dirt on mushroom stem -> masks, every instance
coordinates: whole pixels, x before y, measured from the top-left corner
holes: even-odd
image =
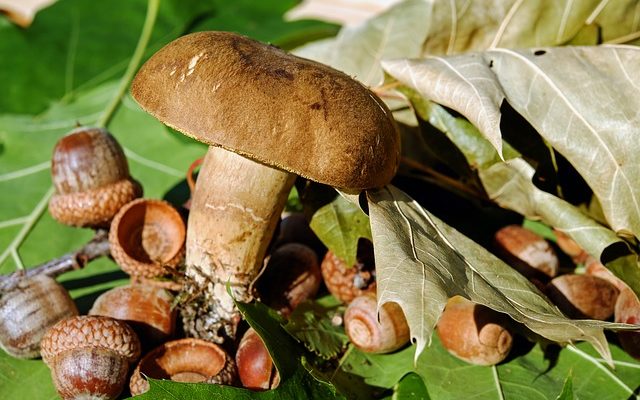
[[[186,273],[192,284],[186,285],[182,298],[187,299],[181,311],[186,334],[220,343],[229,338],[235,338],[236,329],[241,317],[226,289],[228,283],[236,300],[246,302],[252,300],[251,287],[263,265],[264,257],[295,179],[295,174],[269,167],[219,147],[210,147],[202,165],[194,193],[188,223],[186,265]]]

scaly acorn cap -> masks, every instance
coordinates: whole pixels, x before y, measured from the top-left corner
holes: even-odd
[[[136,360],[140,355],[140,343],[134,331],[125,323],[109,317],[99,316],[76,316],[59,322],[47,331],[41,342],[41,354],[44,362],[48,364],[59,354],[68,350],[86,347],[95,347],[107,349],[115,352],[127,359],[130,363]]]

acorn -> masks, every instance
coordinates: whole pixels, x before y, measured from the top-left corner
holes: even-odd
[[[518,225],[510,225],[502,228],[496,232],[495,239],[498,249],[498,255],[506,261],[511,266],[530,280],[536,280],[547,281],[557,275],[559,266],[559,261],[556,253],[549,243],[542,237]]]
[[[137,199],[123,206],[113,219],[109,235],[112,256],[118,265],[127,273],[133,277],[150,278],[161,276],[174,269],[183,261],[185,252],[186,226],[178,211],[166,201],[149,199]]]
[[[244,387],[254,390],[263,390],[272,389],[278,386],[280,379],[279,374],[273,363],[272,359],[263,341],[253,328],[249,328],[243,336],[239,344],[235,359],[240,380]]]
[[[612,316],[619,291],[613,284],[606,280],[595,276],[587,275],[567,274],[555,278],[548,284],[545,291],[547,295],[558,308],[569,317],[575,319],[589,319],[606,320]]]
[[[74,130],[59,140],[54,148],[51,165],[52,179],[56,192],[50,199],[49,210],[53,218],[63,224],[80,227],[106,228],[114,216],[123,205],[142,195],[142,189],[139,183],[130,176],[127,161],[122,148],[116,140],[107,130],[101,128],[81,127]]]
[[[347,263],[329,250],[326,254],[321,264],[321,271],[326,286],[330,293],[342,302],[348,304],[356,297],[365,293],[375,293],[376,288],[375,277],[375,263],[373,249],[373,244],[368,239],[359,239],[356,260],[356,264],[352,266],[345,264]]]
[[[66,290],[51,277],[44,275],[22,278],[14,287],[0,295],[0,345],[8,354],[18,358],[34,358],[40,356],[40,343],[43,336],[49,328],[62,319],[77,315],[78,311],[75,304]]]
[[[556,236],[556,243],[561,250],[572,259],[575,264],[585,263],[589,257],[588,253],[573,240],[570,236],[558,229],[554,227],[553,231]]]
[[[106,316],[124,321],[133,328],[145,348],[153,347],[169,339],[174,334],[176,315],[176,310],[172,308],[173,297],[165,289],[144,285],[129,285],[114,288],[100,295],[95,301],[88,314]]]
[[[139,395],[149,390],[149,384],[145,377],[156,379],[167,379],[178,382],[205,383],[213,383],[230,385],[236,383],[237,373],[234,361],[222,348],[215,344],[201,339],[190,338],[167,342],[151,351],[140,360],[131,377],[129,385],[132,396]]]
[[[378,314],[376,297],[374,293],[365,293],[353,299],[346,310],[344,316],[345,331],[353,345],[365,353],[386,353],[394,351],[406,345],[410,338],[409,328],[403,312],[398,303],[388,302],[381,306]]]
[[[288,243],[276,249],[271,255],[264,271],[256,283],[256,287],[264,303],[285,315],[289,315],[301,302],[315,297],[322,281],[319,263],[315,253],[310,247],[297,243]]]
[[[451,354],[462,360],[475,365],[494,365],[499,363],[507,357],[512,347],[513,341],[513,336],[509,327],[509,321],[507,317],[487,307],[472,302],[459,296],[455,296],[449,300],[437,324],[436,331],[444,348]]]
[[[279,225],[277,236],[274,237],[274,249],[289,243],[298,243],[306,245],[315,251],[318,259],[322,259],[326,253],[327,249],[326,247],[311,228],[305,216],[302,212],[293,212],[289,213],[284,213]]]
[[[616,302],[614,316],[615,314],[615,322],[631,324],[640,324],[640,301],[635,293],[628,287],[621,291]],[[640,360],[640,330],[638,331],[618,331],[618,338],[623,349],[631,356]]]
[[[628,287],[626,283],[617,277],[605,266],[596,259],[589,256],[583,261],[586,267],[585,268],[585,274],[597,277],[606,280],[615,286],[618,290],[622,291]]]
[[[126,323],[108,317],[98,316],[77,316],[59,322],[47,331],[42,340],[42,356],[45,363],[49,366],[56,389],[63,399],[116,399],[124,388],[129,367],[140,356],[140,343],[135,333]]]

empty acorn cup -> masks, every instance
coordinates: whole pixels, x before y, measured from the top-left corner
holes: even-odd
[[[115,217],[111,225],[109,237],[112,255],[115,260],[125,272],[134,277],[151,278],[166,274],[168,268],[174,268],[182,261],[185,251],[184,247],[186,232],[184,221],[177,210],[167,202],[161,200],[145,199],[137,199],[124,206]]]
[[[139,395],[149,390],[149,384],[145,377],[156,379],[167,379],[178,382],[231,384],[236,381],[237,373],[235,363],[231,357],[218,345],[201,339],[188,338],[168,342],[156,348],[143,357],[136,368],[130,380],[130,390],[132,395]]]

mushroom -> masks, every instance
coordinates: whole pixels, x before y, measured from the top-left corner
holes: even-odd
[[[228,281],[237,300],[246,301],[251,299],[250,285],[262,267],[265,254],[290,190],[297,175],[318,182],[354,192],[387,184],[395,174],[399,161],[399,134],[388,108],[368,89],[345,74],[324,65],[288,54],[277,48],[229,32],[199,32],[182,37],[169,44],[152,56],[139,71],[132,84],[132,95],[143,109],[167,125],[210,146],[202,165],[193,195],[186,240],[186,274],[195,281],[189,291],[203,293],[200,301],[182,310],[188,334],[220,342],[225,336],[234,337],[239,314],[225,288]]]

